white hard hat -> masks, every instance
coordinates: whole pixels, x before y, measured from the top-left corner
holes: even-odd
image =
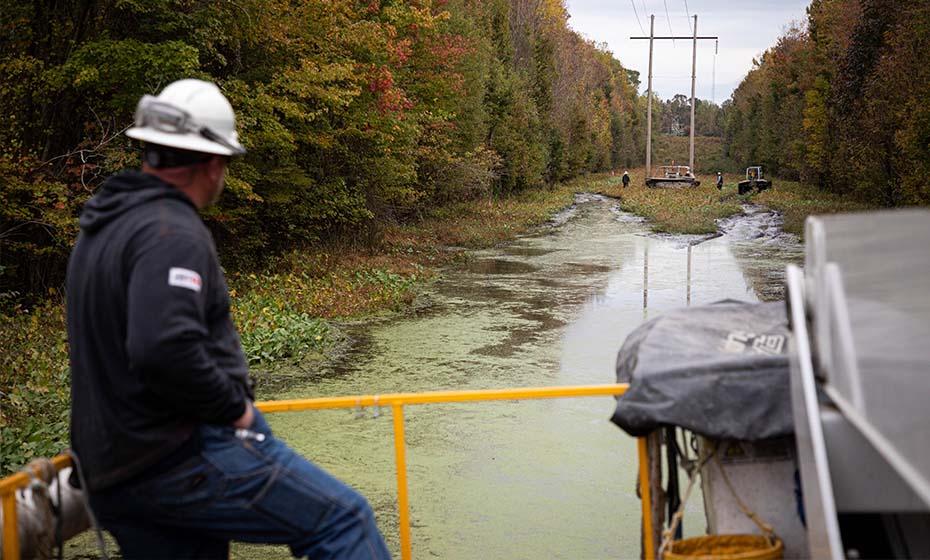
[[[135,116],[135,126],[126,132],[126,136],[149,143],[185,150],[228,156],[245,154],[245,148],[239,143],[235,127],[235,116],[232,106],[214,83],[194,79],[184,79],[172,83],[165,87],[157,97],[146,95],[139,101]]]

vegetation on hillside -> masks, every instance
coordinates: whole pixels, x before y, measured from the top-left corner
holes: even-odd
[[[786,178],[798,179],[821,190],[887,206],[930,203],[930,73],[926,58],[930,52],[930,3],[905,0],[813,0],[809,7],[807,26],[791,29],[761,56],[725,106],[727,154],[734,160],[764,165],[770,172]]]
[[[563,0],[244,0],[233,2],[78,0],[20,3],[2,0],[0,24],[0,293],[13,296],[59,288],[81,205],[111,172],[138,165],[138,146],[120,134],[130,123],[137,99],[181,77],[216,80],[237,110],[240,135],[250,153],[232,165],[226,196],[207,216],[228,269],[257,269],[268,257],[311,244],[376,240],[386,226],[423,215],[438,205],[529,190],[586,173],[634,163],[642,148],[637,79],[604,49],[571,32]]]

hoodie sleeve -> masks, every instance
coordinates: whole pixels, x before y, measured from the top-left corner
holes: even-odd
[[[218,275],[218,264],[208,241],[192,233],[177,232],[162,236],[139,253],[131,265],[127,296],[127,323],[126,350],[132,368],[138,370],[147,387],[164,399],[166,408],[202,422],[218,424],[229,424],[245,413],[246,397],[241,384],[219,368],[207,349],[209,334],[206,317],[208,296]]]

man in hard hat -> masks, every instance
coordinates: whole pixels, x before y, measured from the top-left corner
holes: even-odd
[[[716,185],[718,189],[718,190],[722,190],[724,183],[724,179],[722,173],[718,171],[717,173],[716,180]]]
[[[126,135],[144,142],[142,172],[127,171],[108,178],[80,215],[80,232],[69,263],[67,278],[67,312],[72,382],[71,439],[91,506],[101,525],[115,536],[125,558],[228,558],[229,540],[288,544],[295,556],[318,558],[390,558],[367,500],[278,441],[252,403],[253,394],[246,360],[229,313],[230,299],[212,238],[197,211],[216,201],[222,191],[229,158],[246,152],[237,138],[233,108],[215,85],[197,80],[183,80],[170,84],[156,97],[144,96],[138,104],[134,125]]]
[[[625,170],[622,177],[622,184],[623,188],[629,187],[628,186],[630,182],[630,178],[628,174],[628,171]]]

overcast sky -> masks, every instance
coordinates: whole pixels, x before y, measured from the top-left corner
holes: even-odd
[[[713,40],[698,41],[696,92],[698,98],[715,100],[718,104],[727,99],[752,66],[752,59],[774,44],[776,40],[791,23],[804,21],[810,0],[566,0],[572,28],[587,38],[608,45],[609,50],[628,68],[640,71],[643,93],[646,89],[648,62],[648,40],[630,40],[630,36],[649,35],[649,14],[655,14],[655,35],[691,36],[688,14],[698,16],[698,35],[719,36],[719,51],[715,58]],[[653,88],[662,98],[667,99],[678,93],[690,96],[692,41],[654,41]]]

